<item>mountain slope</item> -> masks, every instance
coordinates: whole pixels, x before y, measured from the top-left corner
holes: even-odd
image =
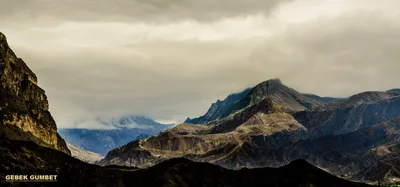
[[[98,163],[102,165],[121,165],[139,167],[150,167],[166,160],[179,157],[187,158],[194,161],[211,163],[231,169],[267,167],[281,167],[297,159],[306,159],[311,163],[326,169],[334,174],[346,177],[354,177],[358,173],[381,162],[381,154],[385,154],[387,146],[398,144],[400,137],[400,120],[400,98],[394,92],[368,92],[356,95],[349,98],[315,104],[309,109],[302,108],[296,111],[294,106],[303,106],[300,101],[305,101],[304,97],[313,97],[318,100],[316,96],[303,95],[289,88],[280,85],[280,81],[272,80],[261,84],[268,85],[255,90],[260,93],[260,97],[245,97],[249,102],[238,110],[233,110],[228,116],[219,118],[201,125],[182,124],[143,141],[132,142],[109,152],[105,158]],[[376,154],[371,150],[375,147],[379,147],[380,153]],[[369,180],[376,179],[372,177],[356,178]]]
[[[100,160],[104,157],[96,153],[86,151],[79,148],[71,144],[67,143],[67,145],[69,149],[71,152],[71,156],[85,162],[90,163],[94,163]]]
[[[317,95],[313,94],[302,94],[306,97],[312,98],[319,101],[324,103],[328,103],[341,100],[344,98],[325,97],[321,97]]]
[[[211,125],[207,126],[201,125],[192,125],[182,124],[143,141],[135,141],[109,152],[105,158],[98,163],[104,165],[124,165],[138,167],[148,167],[159,163],[170,158],[185,157],[190,158],[196,161],[215,163],[228,162],[230,164],[219,164],[225,167],[236,169],[248,164],[244,162],[236,163],[237,159],[231,160],[230,155],[236,154],[235,150],[240,150],[248,145],[254,145],[253,140],[254,137],[264,137],[264,140],[268,139],[267,147],[279,147],[296,140],[297,137],[306,135],[306,129],[300,124],[290,115],[284,112],[276,112],[271,105],[261,104],[250,108],[221,121],[216,125]],[[244,161],[252,158],[244,157]],[[242,116],[248,116],[247,120],[241,120],[246,118]],[[266,104],[272,101],[265,100]],[[253,111],[257,111],[257,113],[251,114]],[[218,131],[227,129],[226,131]]]
[[[355,100],[350,100],[350,102],[340,102],[347,107],[339,107],[335,109],[320,111],[303,111],[293,114],[294,118],[308,129],[310,138],[316,138],[328,135],[335,135],[342,134],[358,130],[363,128],[367,128],[373,125],[392,120],[400,117],[400,97],[389,97],[388,99],[378,100],[375,102],[367,102],[368,98],[364,101],[360,100],[357,102],[363,104],[350,104]]]
[[[357,94],[345,99],[343,99],[332,102],[325,106],[325,108],[337,109],[338,108],[346,108],[355,106],[363,104],[369,104],[374,103],[396,97],[400,96],[400,93],[397,89],[393,89],[385,92],[375,91],[370,91]]]
[[[320,98],[312,97],[298,92],[282,84],[279,79],[273,79],[261,83],[254,87],[255,88],[247,89],[240,93],[231,95],[227,97],[224,101],[215,103],[211,107],[205,115],[198,118],[192,119],[188,118],[185,123],[202,124],[207,123],[215,120],[224,118],[235,112],[252,105],[257,103],[265,99],[269,99],[276,105],[284,106],[287,110],[293,112],[306,110],[315,108],[323,106],[325,102]]]
[[[338,178],[319,169],[302,160],[295,161],[287,166],[280,168],[245,169],[238,171],[224,169],[217,166],[205,163],[197,163],[184,159],[175,159],[167,161],[148,169],[121,168],[113,167],[106,168],[86,163],[71,157],[61,152],[39,146],[31,142],[10,140],[6,138],[0,138],[0,165],[3,166],[0,170],[0,184],[3,186],[11,186],[11,183],[3,181],[6,175],[10,173],[27,174],[58,174],[57,183],[45,183],[50,185],[65,186],[106,186],[111,187],[134,186],[140,187],[155,186],[177,187],[198,186],[229,186],[233,187],[240,186],[274,186],[291,187],[295,186],[334,187],[365,187],[370,186],[365,184],[351,182]],[[18,183],[18,186],[43,186],[43,183],[28,183]]]
[[[227,98],[222,101],[218,100],[215,104],[214,102],[204,116],[202,116],[197,118],[191,119],[190,118],[186,119],[185,123],[200,124],[206,123],[217,119],[221,117],[226,114],[228,109],[230,108],[243,98],[247,96],[252,89],[248,88],[241,92],[229,95]]]
[[[55,122],[48,110],[49,106],[45,92],[37,84],[37,77],[29,68],[22,59],[18,58],[7,44],[6,37],[0,32],[0,79],[1,83],[0,100],[0,113],[2,126],[15,126],[32,135],[33,136],[24,136],[24,138],[28,138],[36,142],[41,145],[59,150],[69,154],[70,153],[64,140],[59,136]],[[11,131],[3,130],[2,133],[12,133]],[[10,134],[9,138],[16,134]]]
[[[400,182],[400,152],[395,152],[384,156],[374,164],[369,166],[369,167],[353,176],[352,178],[353,180],[366,181],[381,181],[385,183],[393,183],[393,181],[396,181],[398,185]],[[399,143],[397,146],[400,145]]]

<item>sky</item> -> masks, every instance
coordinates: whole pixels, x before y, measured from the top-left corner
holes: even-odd
[[[144,115],[165,123],[181,123],[188,117],[192,118],[204,114],[213,102],[269,79],[278,78],[286,85],[304,93],[313,93],[323,96],[344,97],[364,91],[385,90],[400,87],[400,11],[400,1],[396,0],[172,0],[15,0],[0,0],[0,31],[7,36],[9,44],[16,54],[24,60],[38,76],[39,84],[46,92],[50,105],[50,110],[59,128],[103,128],[89,122],[97,118],[127,115]]]

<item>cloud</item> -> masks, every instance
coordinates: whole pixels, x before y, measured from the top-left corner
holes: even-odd
[[[60,0],[56,1],[48,0],[15,0],[11,1],[0,1],[0,17],[3,21],[12,20],[16,20],[26,22],[38,22],[50,24],[56,24],[60,21],[85,22],[165,22],[169,22],[187,20],[194,20],[204,22],[208,22],[217,20],[227,17],[240,17],[253,14],[269,14],[274,7],[289,0],[249,0],[245,1],[239,0],[206,0],[202,1],[194,0],[172,0],[168,1],[162,0],[115,0],[111,1],[107,0]],[[15,22],[11,24],[19,24]]]
[[[10,45],[18,56],[22,57],[38,76],[40,86],[46,90],[50,103],[50,109],[59,127],[87,127],[96,128],[96,123],[89,123],[98,117],[129,115],[135,114],[149,116],[157,120],[182,122],[186,117],[194,117],[205,113],[212,102],[271,78],[279,77],[286,84],[302,92],[341,97],[367,90],[383,90],[398,87],[400,59],[400,17],[396,9],[400,4],[397,0],[376,1],[372,0],[322,1],[318,0],[276,1],[226,1],[199,1],[185,0],[165,1],[117,1],[113,4],[108,1],[51,1],[41,0],[36,6],[29,0],[21,1],[17,0],[9,3],[0,2],[2,31],[7,35]]]
[[[361,12],[341,15],[337,18],[294,25],[289,29],[282,33],[271,38],[268,43],[263,47],[258,49],[249,57],[251,62],[256,62],[260,59],[267,59],[257,64],[261,71],[267,72],[269,71],[274,72],[277,76],[282,78],[286,83],[303,91],[308,92],[313,92],[328,96],[347,96],[362,91],[386,90],[391,88],[400,86],[396,80],[400,77],[395,71],[400,68],[398,60],[400,57],[400,17],[386,17],[376,13]]]
[[[93,120],[83,121],[79,123],[75,126],[68,126],[68,128],[86,129],[100,129],[109,130],[118,129],[116,127],[100,123],[98,120],[92,119]]]

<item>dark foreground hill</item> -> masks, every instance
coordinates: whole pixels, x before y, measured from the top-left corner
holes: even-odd
[[[66,186],[70,187],[77,186],[105,186],[109,187],[118,186],[133,186],[137,187],[164,186],[190,187],[221,186],[239,187],[264,186],[295,187],[300,186],[304,187],[308,186],[319,187],[342,187],[353,186],[366,187],[370,185],[347,181],[336,177],[314,166],[303,160],[297,160],[286,166],[280,168],[244,169],[238,171],[225,169],[218,166],[206,163],[198,163],[182,158],[168,160],[148,169],[126,168],[122,167],[108,168],[103,167],[86,163],[71,157],[64,153],[51,149],[42,147],[30,141],[16,141],[3,137],[0,141],[0,174],[1,186]],[[36,183],[10,183],[4,181],[5,175],[12,174],[39,174],[58,174],[58,182]]]

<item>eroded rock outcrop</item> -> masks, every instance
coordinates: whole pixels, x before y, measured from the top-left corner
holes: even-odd
[[[70,153],[64,140],[58,135],[56,124],[49,111],[48,112],[49,105],[44,90],[37,85],[38,81],[36,76],[25,63],[22,59],[18,58],[9,47],[5,36],[0,32],[0,84],[1,82],[0,103],[1,131],[5,135],[13,139],[32,140],[41,145],[59,150],[65,153],[70,154]],[[17,135],[12,133],[9,126],[15,126],[31,135]]]
[[[306,94],[302,94],[293,89],[286,86],[278,79],[272,79],[261,83],[252,88],[249,88],[239,93],[229,95],[227,98],[222,101],[218,101],[212,104],[210,108],[205,115],[192,119],[188,118],[185,122],[195,124],[203,124],[211,122],[215,120],[222,119],[238,111],[267,99],[271,100],[275,105],[285,106],[288,111],[293,112],[307,110],[316,108],[324,106],[327,101],[315,95]]]
[[[214,163],[230,169],[236,169],[244,167],[257,167],[260,160],[266,160],[258,156],[260,148],[277,148],[296,141],[300,137],[305,136],[307,129],[296,121],[292,116],[285,112],[287,110],[278,107],[269,99],[265,99],[256,104],[245,108],[223,119],[214,121],[206,125],[182,124],[162,132],[156,136],[143,140],[133,142],[111,151],[107,154],[106,158],[99,162],[101,165],[121,165],[139,167],[149,167],[169,159],[183,157],[196,161]],[[257,161],[252,159],[257,157]],[[249,162],[251,159],[253,163]]]
[[[86,151],[74,145],[67,143],[67,145],[69,149],[71,152],[71,156],[80,160],[89,163],[93,163],[91,164],[98,162],[96,161],[100,161],[104,157],[96,153],[88,151]]]

